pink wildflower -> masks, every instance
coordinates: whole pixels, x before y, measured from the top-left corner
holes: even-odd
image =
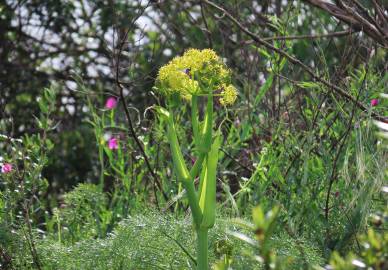
[[[378,105],[379,101],[378,99],[372,99],[371,102],[371,106],[373,107]]]
[[[105,108],[110,110],[111,109],[115,108],[117,104],[117,99],[114,97],[110,97],[106,100],[105,107]]]
[[[108,144],[108,148],[112,150],[114,150],[118,149],[118,142],[117,138],[116,138],[112,137],[114,138],[109,139]]]
[[[12,164],[6,163],[4,164],[3,164],[1,168],[1,172],[5,174],[8,173],[10,173],[12,170]]]

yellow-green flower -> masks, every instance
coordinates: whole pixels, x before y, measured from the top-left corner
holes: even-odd
[[[198,83],[190,78],[184,71],[180,70],[177,66],[173,64],[168,65],[164,66],[159,70],[158,80],[160,84],[158,88],[163,93],[161,94],[167,95],[171,94],[176,93],[180,94],[183,98],[190,99],[192,94],[198,91]]]
[[[181,56],[173,58],[168,64],[160,68],[156,82],[157,89],[164,95],[169,96],[176,93],[185,99],[190,100],[192,95],[204,95],[217,90],[218,89],[223,89],[220,100],[221,104],[228,105],[234,103],[237,95],[236,89],[230,84],[230,71],[213,50],[209,49],[200,50],[196,49],[189,49]]]
[[[236,88],[232,85],[225,86],[224,84],[221,94],[220,103],[225,106],[234,104],[235,101],[237,97],[237,92]]]

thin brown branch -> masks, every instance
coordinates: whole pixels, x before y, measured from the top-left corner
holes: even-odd
[[[337,178],[337,165],[340,155],[345,144],[347,138],[350,133],[351,129],[353,126],[353,122],[356,110],[356,106],[353,106],[353,108],[351,114],[346,131],[344,133],[338,141],[339,145],[336,155],[334,159],[332,168],[331,175],[329,182],[328,190],[326,195],[325,206],[325,219],[328,220],[329,218],[329,207],[331,191],[334,183]],[[364,89],[368,71],[368,66],[366,69],[366,73],[360,88],[358,92],[357,99],[357,100],[360,98],[362,90]]]
[[[337,0],[337,5],[321,0],[304,0],[304,2],[316,7],[327,12],[338,19],[344,22],[354,29],[357,30],[361,30],[368,36],[387,49],[388,45],[388,37],[380,30],[382,30],[379,25],[374,22],[376,21],[371,22],[366,18],[368,18],[368,14],[364,16],[360,15],[356,10],[348,6],[341,0]]]
[[[206,33],[210,49],[211,48],[213,48],[213,45],[211,33],[207,22],[204,8],[202,1],[200,3],[201,16],[206,29]]]
[[[158,187],[163,196],[166,201],[168,200],[168,196],[164,191],[161,183],[158,177],[154,171],[151,165],[148,157],[137,135],[133,125],[127,103],[125,98],[123,85],[120,82],[119,74],[120,68],[120,61],[122,52],[127,40],[129,32],[131,31],[130,27],[125,33],[121,39],[118,48],[116,55],[116,63],[115,79],[116,85],[119,90],[119,94],[122,106],[123,106],[125,114],[129,129],[129,134],[134,140],[140,152],[151,175],[154,180],[154,182]],[[141,11],[136,18],[132,21],[134,22],[142,15],[149,4],[149,2]]]
[[[223,8],[212,2],[207,0],[203,0],[203,2],[221,12],[231,21],[243,32],[253,39],[257,43],[265,47],[270,50],[275,52],[282,56],[286,57],[291,63],[300,67],[308,73],[314,80],[319,82],[326,86],[331,91],[336,93],[354,104],[363,111],[368,112],[368,107],[363,104],[347,92],[341,88],[322,78],[320,75],[316,74],[314,70],[309,67],[298,59],[284,51],[280,49],[275,47],[271,44],[261,38],[257,35],[253,33],[242,25],[239,21]],[[377,120],[384,120],[385,118],[379,115],[374,112],[370,112],[372,117]]]
[[[388,30],[388,16],[384,14],[383,8],[378,4],[376,0],[372,0],[378,17],[381,20],[381,24],[386,27],[384,28]],[[379,22],[375,22],[378,24],[379,24]]]
[[[254,170],[250,168],[245,165],[239,160],[230,154],[224,149],[221,146],[220,150],[228,157],[236,163],[242,168],[248,172],[252,174],[253,172],[254,174]]]
[[[346,31],[342,31],[325,34],[309,35],[288,36],[281,36],[273,37],[263,38],[264,41],[283,40],[291,40],[310,39],[316,39],[327,38],[336,37],[347,36],[358,32],[360,31],[350,30],[344,30]]]

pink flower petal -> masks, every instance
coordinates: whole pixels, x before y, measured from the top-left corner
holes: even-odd
[[[116,138],[112,137],[114,138],[109,139],[108,144],[108,148],[112,150],[114,150],[118,149],[118,142],[117,138]]]
[[[372,99],[371,102],[371,106],[373,107],[378,105],[379,101],[378,99]]]
[[[107,109],[112,109],[116,107],[117,105],[117,99],[114,97],[110,97],[106,100],[105,107]]]
[[[12,170],[12,164],[8,163],[7,163],[3,164],[3,165],[1,169],[1,172],[5,174],[8,173],[10,173]]]

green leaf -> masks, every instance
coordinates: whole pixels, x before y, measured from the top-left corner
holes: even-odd
[[[262,206],[258,206],[254,208],[253,207],[252,213],[253,221],[256,227],[258,228],[262,228],[264,224],[265,218],[264,212],[263,211],[261,207]]]
[[[297,85],[302,88],[317,88],[321,86],[317,83],[313,82],[299,82]]]
[[[260,87],[259,92],[255,99],[255,105],[256,105],[260,102],[272,85],[274,77],[274,75],[275,74],[271,73],[264,84]]]
[[[168,119],[170,116],[170,112],[166,109],[160,106],[155,106],[154,108],[158,114],[160,116],[165,119]]]
[[[218,133],[212,145],[209,153],[206,160],[207,161],[206,166],[202,187],[199,203],[201,209],[203,214],[203,217],[201,225],[205,228],[209,228],[213,227],[215,220],[216,198],[216,182],[217,166],[219,155],[219,150],[221,143],[221,134],[218,130]]]

